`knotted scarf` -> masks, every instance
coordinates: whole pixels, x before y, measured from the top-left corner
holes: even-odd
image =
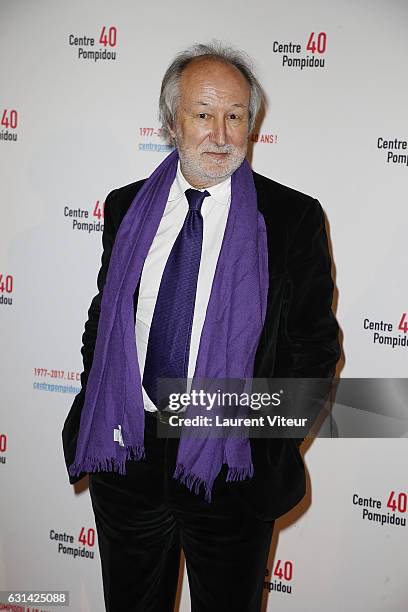
[[[159,226],[177,170],[178,154],[176,150],[169,154],[144,183],[133,200],[118,229],[112,251],[102,297],[100,315],[92,365],[86,387],[74,462],[69,467],[69,473],[75,477],[82,472],[113,471],[126,475],[126,461],[146,459],[144,445],[144,408],[134,326],[133,298],[148,251]],[[266,231],[264,219],[257,206],[257,195],[249,163],[245,160],[231,176],[231,203],[201,335],[193,380],[204,379],[252,378],[256,351],[265,318],[268,287],[268,264]],[[182,429],[178,449],[176,466],[173,476],[197,494],[203,484],[206,501],[210,502],[213,483],[224,462],[228,464],[227,481],[243,480],[254,475],[248,436],[202,437],[198,439],[185,435]],[[185,411],[188,418],[191,406]]]

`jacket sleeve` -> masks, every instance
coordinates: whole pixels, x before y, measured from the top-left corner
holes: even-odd
[[[88,312],[88,317],[82,337],[82,343],[81,352],[83,360],[83,370],[80,377],[81,383],[81,390],[76,396],[63,426],[62,435],[64,455],[67,469],[74,461],[82,408],[84,403],[86,385],[92,364],[97,334],[101,305],[102,296],[108,270],[110,258],[116,233],[112,217],[112,202],[116,190],[110,192],[105,201],[104,212],[104,227],[102,237],[103,250],[100,267],[97,278],[98,293],[92,299]],[[83,477],[84,473],[75,477],[69,476],[69,480],[72,485]]]
[[[331,390],[331,382],[340,354],[340,348],[338,336],[339,327],[331,308],[334,288],[331,273],[331,260],[328,247],[323,209],[317,200],[311,200],[289,239],[287,266],[288,271],[276,359],[276,377],[303,379],[296,382],[292,396],[292,409],[296,416],[304,416],[308,418],[309,430]],[[297,444],[301,444],[304,438],[296,438]]]

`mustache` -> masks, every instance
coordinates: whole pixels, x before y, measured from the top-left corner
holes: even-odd
[[[220,146],[212,145],[203,145],[199,150],[200,153],[232,153],[236,151],[236,147],[235,146],[231,144],[227,144],[227,145]]]

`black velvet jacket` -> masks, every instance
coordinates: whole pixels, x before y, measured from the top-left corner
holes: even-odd
[[[264,217],[267,231],[269,280],[268,301],[265,321],[255,359],[254,378],[329,378],[333,376],[340,353],[338,337],[338,325],[331,309],[333,286],[323,211],[317,200],[253,172],[258,201],[258,208]],[[286,438],[263,439],[250,438],[254,473],[252,479],[231,483],[232,489],[241,502],[260,519],[272,520],[287,512],[302,499],[305,493],[305,467],[299,449],[302,439]],[[81,391],[75,398],[64,424],[62,434],[65,459],[67,467],[74,461],[78,432],[86,385],[93,359],[103,290],[114,240],[120,224],[143,181],[139,181],[110,192],[105,202],[102,263],[97,280],[98,292],[91,302],[82,339],[83,371],[81,375]],[[136,311],[139,284],[134,294],[134,315]],[[70,484],[77,482],[81,477],[70,477]]]

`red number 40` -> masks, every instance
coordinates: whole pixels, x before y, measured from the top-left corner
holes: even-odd
[[[316,51],[321,54],[325,52],[326,48],[327,41],[327,37],[325,32],[320,32],[317,36],[317,44],[315,41],[315,32],[311,32],[306,48],[307,51],[311,51],[313,54]]]
[[[86,532],[84,527],[82,527],[78,538],[79,542],[83,544],[83,545],[87,545],[91,547],[94,546],[95,540],[95,530],[92,528],[88,528]]]
[[[391,509],[394,513],[397,509],[400,513],[405,513],[407,509],[407,494],[403,492],[399,493],[395,500],[395,491],[391,491],[387,503],[387,507]]]
[[[116,44],[117,36],[117,31],[116,27],[113,26],[109,27],[108,33],[106,33],[107,31],[105,26],[104,25],[101,31],[99,42],[105,47],[108,45],[113,48]]]
[[[17,126],[17,111],[13,109],[13,110],[8,111],[8,109],[4,109],[1,121],[1,125],[7,128],[11,127],[9,128],[15,129]]]
[[[273,574],[279,578],[288,581],[292,580],[293,574],[293,565],[291,561],[285,561],[282,565],[282,561],[279,559],[276,564]]]

